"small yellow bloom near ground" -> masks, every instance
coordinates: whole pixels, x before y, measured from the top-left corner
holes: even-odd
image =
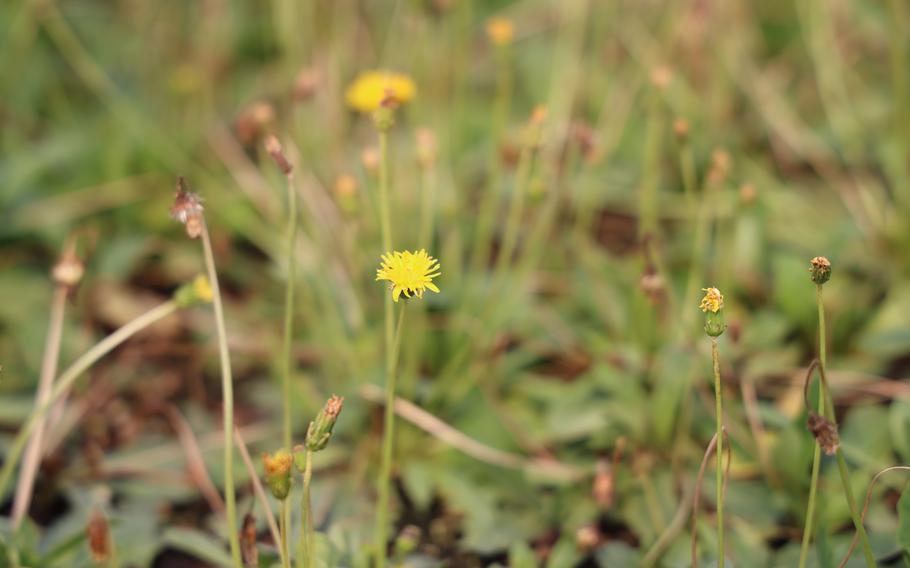
[[[438,294],[439,290],[431,281],[441,274],[439,262],[428,254],[426,250],[422,249],[416,252],[405,251],[401,252],[395,251],[382,255],[382,263],[377,272],[376,280],[386,280],[390,283],[393,299],[396,303],[402,293],[409,298],[414,295],[421,299],[426,288]]]
[[[404,74],[383,70],[375,70],[361,73],[347,89],[345,93],[346,102],[352,108],[363,113],[369,113],[375,111],[386,101],[390,100],[399,105],[409,102],[416,94],[416,85],[410,77]]]
[[[210,303],[213,301],[213,293],[210,282],[206,276],[202,275],[198,275],[193,282],[193,289],[199,301]]]
[[[701,289],[707,293],[701,301],[699,308],[704,312],[708,312],[717,313],[722,307],[723,309],[724,301],[723,296],[717,288],[711,287],[713,288],[707,288]]]
[[[491,43],[497,46],[503,46],[511,44],[514,38],[514,26],[510,19],[501,18],[493,18],[488,21],[486,25],[486,33]]]

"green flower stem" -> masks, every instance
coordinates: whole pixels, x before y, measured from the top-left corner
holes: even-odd
[[[805,568],[807,562],[809,548],[815,529],[815,512],[821,462],[821,446],[816,442],[814,450],[810,482],[810,491],[802,540],[799,564],[799,568]],[[817,302],[819,329],[819,365],[823,367],[826,357],[826,342],[824,312],[822,297],[822,285],[817,285]],[[825,402],[827,397],[825,393],[825,381],[820,379],[818,397],[818,415],[826,416]]]
[[[0,474],[0,495],[5,495],[13,473],[26,444],[38,423],[45,417],[51,406],[67,392],[84,372],[105,355],[135,334],[176,311],[179,307],[175,301],[170,300],[142,314],[102,340],[79,358],[61,374],[47,400],[32,412],[17,434],[5,457]]]
[[[304,568],[315,568],[314,532],[312,516],[311,485],[313,452],[307,449],[303,477],[301,533],[301,542],[303,543],[304,553],[301,563]]]
[[[284,499],[280,501],[279,523],[280,542],[279,543],[282,568],[290,568],[288,540],[288,533],[290,529],[290,508],[288,505],[288,499]]]
[[[384,422],[382,460],[379,477],[377,481],[379,498],[377,503],[375,535],[376,568],[384,568],[386,564],[385,550],[387,539],[387,532],[389,497],[394,420],[394,411],[388,406],[385,411]],[[379,194],[380,226],[384,253],[391,253],[392,247],[389,196],[389,174],[388,135],[386,129],[378,128],[378,140],[380,156],[379,171]],[[384,293],[384,304],[385,356],[386,364],[386,398],[393,400],[395,395],[395,370],[397,363],[394,326],[393,301],[390,293]]]
[[[386,374],[384,425],[380,471],[378,482],[378,500],[375,532],[376,536],[376,568],[386,568],[386,551],[389,516],[391,476],[394,433],[395,406],[395,384],[398,353],[404,316],[404,304],[399,313],[397,328],[391,341],[387,342],[386,359],[387,363]]]
[[[866,563],[869,568],[875,568],[877,565],[874,554],[871,548],[854,496],[850,482],[849,473],[845,459],[842,450],[838,448],[836,456],[839,471],[842,483],[856,530],[862,545]]]
[[[282,403],[283,445],[286,450],[291,451],[292,447],[291,392],[292,356],[291,352],[293,331],[295,283],[297,265],[296,260],[295,247],[297,236],[297,202],[292,173],[287,173],[288,220],[287,253],[287,275],[282,353],[282,391],[283,399]]]
[[[224,483],[226,512],[228,527],[228,534],[233,565],[237,568],[241,568],[242,564],[236,515],[236,501],[233,470],[233,444],[232,433],[234,428],[233,411],[233,385],[230,358],[228,348],[220,288],[207,224],[203,221],[201,235],[207,275],[212,289],[215,320],[218,338],[220,362],[222,377],[224,446]]]
[[[723,568],[725,563],[724,528],[724,502],[723,471],[723,417],[722,390],[717,337],[712,337],[712,356],[715,388],[716,410],[716,434],[717,438],[716,454],[716,492],[717,516],[718,568]]]

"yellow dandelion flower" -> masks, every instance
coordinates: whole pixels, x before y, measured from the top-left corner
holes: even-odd
[[[376,280],[389,280],[394,302],[397,302],[401,293],[410,298],[414,294],[420,299],[426,288],[438,294],[439,290],[432,282],[433,278],[440,276],[438,261],[429,255],[426,250],[422,249],[416,252],[405,251],[401,252],[396,251],[382,255],[382,265],[377,271]]]
[[[383,70],[375,70],[361,73],[347,89],[345,93],[346,102],[352,108],[363,113],[370,113],[380,108],[385,101],[390,100],[397,104],[405,104],[416,96],[416,85],[410,77],[404,74]]]
[[[723,296],[717,288],[712,287],[701,289],[706,292],[706,293],[699,306],[700,309],[704,312],[709,312],[716,313],[723,308],[724,302]]]
[[[505,18],[497,17],[489,20],[486,25],[486,32],[490,42],[497,46],[504,46],[512,43],[514,36],[514,27],[512,21]]]
[[[267,476],[283,476],[290,472],[293,461],[293,457],[286,450],[278,450],[273,456],[266,453],[263,454],[263,460],[265,472]]]

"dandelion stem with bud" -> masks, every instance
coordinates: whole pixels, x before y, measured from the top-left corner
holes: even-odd
[[[716,457],[716,503],[717,517],[718,567],[723,568],[725,562],[724,529],[724,471],[721,457],[723,453],[723,437],[724,431],[723,422],[722,385],[720,370],[718,343],[717,339],[726,329],[723,310],[724,306],[724,297],[717,288],[712,287],[704,289],[706,293],[700,304],[699,308],[705,313],[705,332],[711,338],[716,410],[716,442],[717,446]]]

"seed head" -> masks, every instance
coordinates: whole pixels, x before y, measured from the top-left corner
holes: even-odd
[[[811,280],[818,285],[822,285],[830,279],[831,273],[831,263],[825,256],[818,256],[810,259],[810,267],[809,271]]]
[[[69,239],[66,244],[59,260],[52,270],[52,277],[57,284],[71,289],[77,286],[84,274],[84,265],[77,255],[75,248],[75,240]]]
[[[826,455],[835,455],[839,446],[839,436],[837,426],[823,417],[810,410],[807,425],[808,428],[815,438],[817,442]]]
[[[170,213],[172,217],[185,225],[187,233],[190,238],[196,238],[200,236],[202,232],[204,224],[203,213],[203,208],[200,197],[196,194],[189,191],[188,185],[184,177],[181,176],[177,178],[175,198],[174,202],[170,209]]]

